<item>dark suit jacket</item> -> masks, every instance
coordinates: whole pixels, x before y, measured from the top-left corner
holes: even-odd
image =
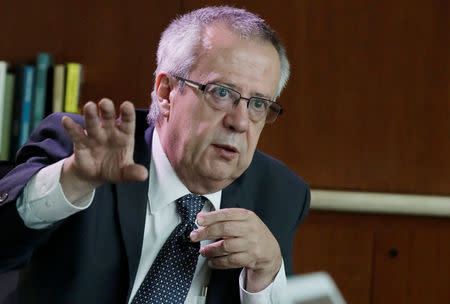
[[[0,226],[1,232],[0,271],[4,272],[22,267],[18,289],[19,297],[25,303],[126,303],[131,291],[140,259],[147,202],[148,181],[122,184],[105,184],[97,189],[93,203],[89,208],[56,223],[47,229],[35,230],[26,227],[17,212],[15,201],[30,178],[40,169],[70,155],[73,151],[72,143],[63,130],[60,122],[63,114],[53,114],[44,120],[18,154],[16,167],[0,181],[0,197],[5,198],[0,203]],[[310,194],[307,184],[280,162],[260,152],[256,151],[250,166],[237,180],[223,190],[221,208],[239,207],[253,210],[266,224],[279,242],[288,275],[292,272],[292,257],[293,241],[298,225],[306,216],[309,206]],[[239,303],[238,277],[240,269],[212,271],[207,298],[207,303]],[[149,168],[153,128],[146,124],[146,111],[137,110],[135,152],[134,157],[135,161]],[[84,123],[81,116],[68,114],[79,123]]]

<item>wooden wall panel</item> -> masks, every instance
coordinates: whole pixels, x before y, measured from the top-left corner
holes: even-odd
[[[65,13],[65,4],[61,1],[33,2],[35,1],[0,1],[0,35],[2,38],[0,44],[0,59],[15,63],[32,62],[35,58],[37,52],[47,50],[55,54],[56,60],[62,60],[62,56],[64,47],[62,36],[64,24]],[[42,12],[46,10],[47,6],[52,8],[49,10],[54,13],[44,17]]]
[[[152,86],[156,47],[162,30],[175,15],[209,4],[234,4],[259,13],[278,31],[287,48],[292,67],[292,77],[280,100],[287,112],[276,124],[265,128],[259,148],[285,162],[314,187],[320,188],[432,194],[450,194],[450,115],[449,2],[444,0],[420,1],[357,0],[343,1],[312,0],[279,2],[263,0],[210,1],[194,0],[128,2],[124,0],[63,2],[54,0],[45,0],[38,3],[23,0],[19,1],[3,1],[0,5],[0,36],[5,37],[0,44],[0,58],[15,63],[33,61],[38,51],[48,51],[55,55],[56,62],[79,61],[85,65],[85,79],[81,103],[107,96],[118,104],[127,99],[132,101],[139,107],[148,107]]]
[[[408,299],[409,303],[413,300],[423,303],[438,303],[445,299],[450,303],[450,239],[449,228],[442,225],[438,225],[432,229],[424,230],[417,226],[411,235],[412,241],[409,250],[410,256],[411,270],[409,274],[410,280],[410,285]]]
[[[328,271],[335,280],[348,303],[393,304],[450,303],[450,292],[448,287],[450,283],[450,221],[446,218],[388,215],[377,215],[337,212],[311,211],[307,219],[300,227],[294,243],[294,272],[299,274],[321,270]]]
[[[440,223],[431,223],[414,227],[406,227],[402,225],[396,225],[390,229],[376,231],[373,279],[373,304],[430,303],[446,303],[450,301],[450,293],[448,287],[450,283],[450,247],[449,243],[450,235],[450,221],[446,224]]]
[[[375,231],[375,245],[373,271],[373,291],[372,298],[374,304],[394,304],[411,303],[406,301],[409,289],[410,258],[409,254],[410,242],[410,236],[409,231],[393,229],[383,229],[383,231]]]
[[[260,14],[278,31],[287,48],[292,67],[292,76],[280,100],[287,112],[275,125],[267,127],[260,142],[260,148],[285,162],[314,187],[319,188],[431,194],[450,194],[450,107],[450,53],[448,29],[450,16],[449,4],[446,0],[423,1],[375,1],[371,0],[331,1],[324,0],[304,1],[220,1],[182,0],[184,11],[210,4],[225,3],[247,8]]]
[[[149,93],[153,85],[153,72],[155,68],[155,54],[161,31],[168,24],[170,20],[180,12],[179,1],[165,2],[152,1],[132,2],[123,0],[101,1],[65,1],[45,0],[40,2],[26,1],[3,1],[0,5],[0,37],[7,37],[0,44],[0,58],[12,63],[33,62],[38,51],[45,51],[53,54],[57,63],[64,63],[68,61],[81,62],[85,67],[81,101],[82,105],[89,100],[97,101],[103,97],[109,97],[118,105],[125,100],[130,100],[138,107],[148,108],[150,102]]]
[[[89,100],[98,101],[103,97],[108,97],[116,102],[119,102],[136,95],[137,87],[135,79],[127,79],[126,75],[135,75],[138,68],[138,58],[135,53],[134,40],[131,34],[131,20],[129,14],[130,4],[120,0],[112,0],[105,6],[103,2],[85,1],[66,2],[66,17],[65,21],[67,25],[62,37],[65,46],[63,55],[68,59],[83,63],[85,68],[82,99],[83,103]]]
[[[327,271],[334,279],[348,303],[370,304],[371,281],[372,247],[373,242],[371,230],[363,229],[359,230],[355,229],[349,225],[340,225],[337,229],[333,229],[328,225],[321,225],[320,220],[316,221],[314,217],[311,222],[308,218],[298,233],[294,249],[294,273],[301,274],[318,271]]]

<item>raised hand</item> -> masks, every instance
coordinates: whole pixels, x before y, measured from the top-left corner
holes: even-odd
[[[223,269],[247,267],[247,279],[246,290],[250,292],[257,292],[262,290],[266,287],[273,281],[281,266],[282,262],[280,247],[277,241],[268,228],[254,212],[245,209],[235,208],[229,208],[206,213],[199,213],[197,217],[198,224],[204,226],[193,231],[190,236],[192,241],[213,240],[219,240],[211,244],[204,246],[200,249],[200,254],[205,257],[209,258],[209,266],[218,269]]]
[[[83,109],[85,129],[65,115],[62,120],[63,126],[73,143],[74,153],[65,160],[60,181],[64,192],[69,201],[73,201],[87,194],[100,185],[105,182],[120,183],[130,181],[141,181],[147,178],[148,173],[146,167],[133,163],[135,121],[135,113],[133,104],[129,102],[121,103],[119,120],[117,122],[114,105],[110,99],[102,99],[97,105],[92,102],[88,102]]]

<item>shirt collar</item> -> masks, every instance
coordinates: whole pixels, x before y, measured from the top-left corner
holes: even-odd
[[[152,148],[150,168],[148,201],[150,205],[150,213],[154,213],[183,196],[190,193],[190,192],[177,176],[168,159],[162,147],[157,129],[155,126],[152,139]],[[211,202],[212,206],[211,211],[220,209],[221,196],[222,192],[220,189],[218,192],[203,195]]]

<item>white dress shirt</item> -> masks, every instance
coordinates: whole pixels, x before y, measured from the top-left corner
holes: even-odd
[[[150,164],[148,202],[141,257],[129,302],[130,303],[144,279],[159,251],[173,230],[181,221],[176,211],[176,199],[190,193],[186,186],[181,182],[173,169],[162,148],[158,134],[155,127],[152,140],[152,159]],[[43,229],[64,218],[89,207],[93,200],[96,191],[76,201],[77,207],[66,199],[59,181],[64,159],[54,164],[40,170],[27,184],[22,194],[17,201],[17,209],[26,226],[33,229]],[[279,303],[282,290],[286,284],[286,278],[283,264],[273,282],[263,290],[257,293],[250,293],[245,290],[245,269],[240,273],[239,284],[241,303],[246,304]],[[206,298],[205,290],[208,284],[211,271],[207,264],[207,259],[200,255],[198,261],[192,284],[188,293],[185,303],[199,304],[205,302]],[[204,195],[208,199],[205,203],[202,212],[214,211],[220,209],[221,191],[215,193]],[[202,241],[201,246],[212,243],[212,241]]]

